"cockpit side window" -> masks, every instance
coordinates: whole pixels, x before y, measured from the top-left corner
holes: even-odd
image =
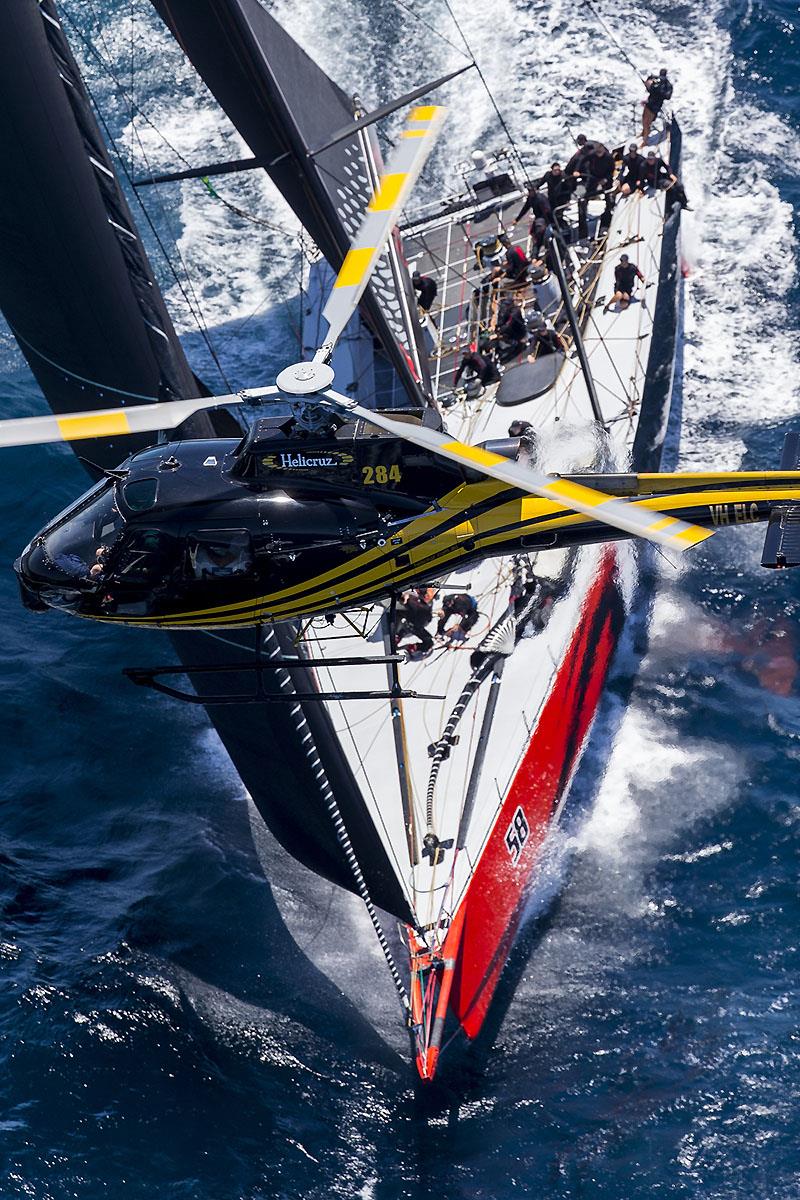
[[[133,584],[149,584],[157,582],[169,568],[170,552],[174,545],[175,540],[157,530],[145,529],[136,529],[123,541],[112,562],[112,572],[122,582]]]
[[[245,529],[213,530],[200,530],[188,536],[187,560],[187,576],[196,580],[239,576],[253,570],[254,561],[251,537]]]
[[[122,486],[122,495],[124,503],[133,513],[139,513],[147,511],[155,505],[158,491],[158,478],[144,478],[126,481]]]

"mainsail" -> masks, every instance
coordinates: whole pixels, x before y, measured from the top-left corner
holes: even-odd
[[[334,271],[341,266],[380,169],[380,153],[373,127],[362,129],[316,154],[315,150],[354,120],[355,106],[345,93],[323,72],[255,0],[152,0],[153,4],[217,100],[269,174]],[[413,294],[397,236],[375,273],[360,307],[381,349],[376,361],[377,403],[420,406],[432,391],[426,353],[422,350]],[[404,396],[393,395],[391,373],[380,370],[382,356],[401,382]]]
[[[50,405],[57,413],[204,394],[189,366],[166,309],[89,104],[88,96],[51,0],[12,0],[0,7],[0,89],[3,117],[0,123],[0,150],[6,183],[0,191],[0,234],[3,264],[0,273],[0,306]],[[98,447],[97,456],[110,466],[137,446],[129,439],[118,447],[110,443]]]
[[[53,411],[63,413],[203,394],[180,345],[95,120],[80,73],[63,32],[53,0],[10,0],[0,6],[0,147],[8,182],[0,192],[0,237],[3,259],[0,275],[0,306]],[[273,833],[293,855],[320,874],[355,891],[353,877],[341,851],[319,785],[319,758],[312,758],[308,745],[322,758],[375,903],[405,919],[409,914],[405,899],[333,733],[328,715],[319,705],[309,705],[308,722],[301,730],[299,704],[234,704],[209,710],[243,782]],[[224,641],[201,633],[184,633],[172,639],[184,663],[226,666],[254,659],[253,637],[232,632]],[[111,467],[138,447],[134,437],[92,442],[91,457]],[[210,436],[223,412],[186,428],[189,436]],[[245,672],[230,681],[239,693],[253,689],[253,679]],[[266,690],[281,686],[266,680]],[[196,691],[207,695],[200,679]]]

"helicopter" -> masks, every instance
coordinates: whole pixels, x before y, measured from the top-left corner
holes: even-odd
[[[278,409],[256,419],[243,439],[175,439],[137,451],[35,535],[14,564],[24,605],[35,611],[54,609],[97,620],[160,628],[210,629],[247,626],[310,617],[375,602],[482,558],[638,537],[682,554],[726,525],[769,522],[762,565],[776,567],[800,565],[800,435],[788,434],[780,471],[545,475],[532,464],[530,442],[523,436],[470,445],[448,436],[433,402],[419,418],[403,419],[366,408],[333,389],[332,351],[355,310],[445,119],[441,106],[416,106],[374,193],[323,311],[329,332],[312,360],[284,368],[274,384],[229,395],[0,422],[0,447],[176,429],[198,410],[253,402]]]

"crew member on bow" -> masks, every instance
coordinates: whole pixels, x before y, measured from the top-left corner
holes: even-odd
[[[624,311],[630,304],[636,280],[645,283],[645,278],[637,266],[629,261],[628,255],[622,254],[615,269],[615,292],[602,310],[605,314],[613,303],[618,303],[620,311]]]
[[[631,143],[622,159],[617,182],[620,193],[624,196],[628,196],[639,188],[645,169],[645,158],[639,152],[638,143]]]
[[[641,139],[642,145],[646,144],[648,140],[653,121],[660,112],[664,102],[672,97],[673,87],[667,76],[667,68],[661,68],[658,75],[651,74],[644,82],[648,94],[646,99],[643,103],[643,123]]]
[[[654,190],[667,189],[671,191],[670,202],[669,206],[678,204],[685,209],[689,207],[685,192],[677,177],[663,160],[653,151],[649,151],[639,180],[639,188],[644,191],[649,188]]]

